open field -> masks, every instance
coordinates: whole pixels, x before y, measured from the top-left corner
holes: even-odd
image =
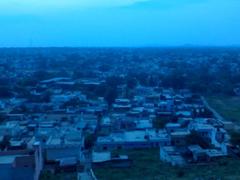
[[[122,151],[121,154],[128,154],[131,159],[133,159],[133,164],[131,168],[121,169],[103,167],[95,169],[94,170],[96,177],[100,180],[140,180],[138,179],[151,180],[155,179],[158,180],[175,180],[179,179],[188,180],[193,180],[197,178],[206,179],[216,179],[221,178],[221,180],[235,180],[240,179],[240,161],[228,158],[222,159],[217,162],[213,164],[210,164],[206,166],[191,166],[181,168],[179,167],[173,167],[168,164],[164,163],[159,160],[159,150],[157,149],[152,150],[148,149],[144,150],[136,150]]]
[[[211,96],[206,98],[210,106],[213,108],[226,119],[231,121],[233,122],[240,123],[240,97],[222,96]]]

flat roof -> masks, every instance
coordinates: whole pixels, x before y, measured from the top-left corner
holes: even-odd
[[[25,156],[23,155],[5,155],[7,156],[3,155],[3,157],[1,154],[0,159],[0,164],[12,164],[17,156],[18,157]]]
[[[215,128],[211,125],[209,124],[204,124],[196,123],[195,125],[195,129],[202,131],[200,130],[204,131],[205,130],[211,130]]]
[[[65,80],[71,80],[71,78],[65,77],[57,77],[55,78],[54,78],[46,80],[40,81],[40,83],[48,83],[60,81]]]
[[[111,160],[111,152],[93,152],[92,155],[93,162],[98,163],[98,162],[102,162],[106,161]]]
[[[174,132],[171,133],[171,136],[186,136],[190,134],[191,133],[187,130],[183,131],[182,129],[182,131],[178,131]]]
[[[128,131],[117,133],[113,133],[108,136],[102,136],[98,137],[97,141],[101,143],[102,142],[139,142],[150,140],[165,140],[169,139],[169,135],[164,131],[155,132],[157,131],[155,130],[148,130],[150,131],[142,130],[136,130],[132,131]],[[148,139],[145,138],[148,137]]]
[[[182,126],[178,123],[167,123],[165,127],[180,127]]]

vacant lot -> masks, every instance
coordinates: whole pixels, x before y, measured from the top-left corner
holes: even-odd
[[[206,98],[210,106],[213,108],[226,119],[235,122],[240,123],[240,97],[224,96],[211,96]]]
[[[120,169],[105,167],[94,169],[96,176],[99,180],[137,180],[141,179],[148,180],[175,180],[179,179],[186,180],[194,180],[198,178],[201,179],[216,179],[221,178],[221,180],[235,180],[240,179],[240,161],[231,159],[230,158],[222,159],[215,163],[205,166],[190,166],[182,168],[178,167],[173,167],[167,164],[160,161],[159,158],[159,149],[150,150],[146,149],[147,150],[135,150],[123,151],[120,153],[128,154],[131,159],[133,159],[133,164],[131,168]]]

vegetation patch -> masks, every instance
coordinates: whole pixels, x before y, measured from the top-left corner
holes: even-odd
[[[234,96],[210,96],[206,98],[210,106],[213,108],[225,118],[228,120],[239,123],[240,121],[240,97]]]
[[[131,168],[114,168],[106,167],[98,168],[94,169],[94,173],[99,180],[137,180],[141,179],[148,180],[158,179],[165,180],[177,180],[181,179],[185,180],[202,179],[240,179],[240,161],[229,158],[224,158],[217,161],[213,163],[206,165],[197,165],[182,167],[173,167],[161,161],[159,157],[159,149],[146,149],[142,150],[126,150],[116,151],[112,154],[128,154],[133,161]]]

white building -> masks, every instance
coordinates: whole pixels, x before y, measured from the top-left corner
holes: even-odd
[[[96,144],[96,149],[102,150],[117,149],[122,149],[141,148],[147,148],[160,147],[161,145],[165,146],[170,145],[170,138],[168,134],[164,131],[160,131],[158,132],[155,130],[137,130],[133,131],[127,131],[116,133],[112,133],[111,135],[107,136],[98,137]]]

